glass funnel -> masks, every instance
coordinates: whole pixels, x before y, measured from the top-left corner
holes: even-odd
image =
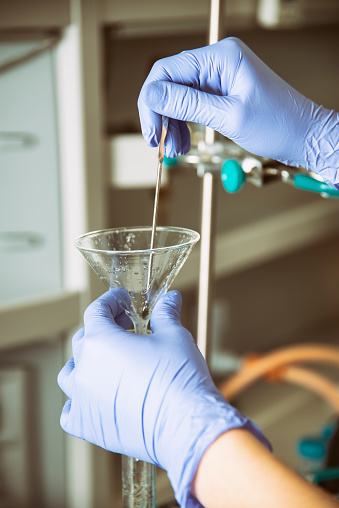
[[[135,333],[143,334],[147,333],[147,327],[153,307],[160,296],[164,294],[181,268],[199,238],[199,233],[188,229],[172,227],[157,227],[155,236],[154,249],[150,250],[151,235],[152,227],[131,227],[105,230],[85,234],[75,241],[75,245],[81,252],[97,275],[101,278],[108,288],[122,287],[128,291],[131,299],[130,307],[126,312],[133,322]]]
[[[92,268],[108,288],[122,287],[129,292],[131,304],[126,311],[133,323],[135,332],[142,335],[147,334],[147,326],[154,306],[159,297],[165,293],[199,239],[199,234],[192,230],[173,227],[157,227],[154,242],[154,248],[150,250],[152,227],[130,227],[105,230],[89,233],[78,238],[75,242],[76,246],[84,256]],[[151,464],[129,457],[122,457],[122,508],[155,508],[155,466]]]

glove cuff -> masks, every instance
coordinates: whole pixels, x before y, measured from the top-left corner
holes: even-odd
[[[305,156],[307,164],[306,168],[313,171],[323,178],[325,182],[339,190],[339,114],[333,110],[329,110],[321,106],[316,105],[313,116],[313,122],[314,128],[310,130],[305,145]]]
[[[189,408],[185,408],[185,418],[175,422],[170,422],[171,428],[171,435],[166,454],[166,469],[177,500],[181,507],[190,508],[201,506],[190,490],[191,484],[201,459],[206,451],[219,436],[229,430],[237,428],[244,428],[251,432],[258,440],[271,450],[271,446],[257,426],[228,403],[217,389],[214,394],[207,395],[198,401],[193,401]]]

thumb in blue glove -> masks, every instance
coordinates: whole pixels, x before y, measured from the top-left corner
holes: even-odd
[[[167,470],[178,501],[184,507],[196,502],[190,492],[190,486],[200,460],[205,451],[219,435],[232,428],[245,427],[266,444],[265,439],[257,427],[227,403],[212,381],[207,366],[190,333],[180,323],[181,295],[175,291],[170,292],[157,302],[151,317],[152,334],[145,336],[129,333],[123,329],[131,324],[123,313],[129,302],[128,292],[120,288],[111,290],[90,305],[84,316],[84,327],[73,337],[73,357],[60,372],[58,378],[59,385],[69,398],[62,411],[61,425],[64,430],[74,436],[84,439],[109,450],[154,463]]]
[[[186,153],[190,147],[190,134],[185,122],[194,122],[208,126],[226,136],[245,149],[257,155],[273,158],[286,164],[315,171],[328,183],[334,186],[339,185],[339,115],[309,100],[285,82],[267,66],[239,39],[231,37],[209,46],[189,51],[158,61],[153,67],[141,90],[138,103],[142,132],[147,143],[151,146],[157,146],[161,138],[161,114],[170,118],[165,145],[165,154],[170,157]]]

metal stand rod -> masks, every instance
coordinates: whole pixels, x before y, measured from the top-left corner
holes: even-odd
[[[213,257],[214,235],[214,227],[216,216],[216,204],[214,188],[215,184],[212,172],[205,172],[203,178],[201,231],[200,254],[199,288],[198,301],[197,346],[208,361],[208,338],[210,335],[211,321],[210,317],[211,309],[211,296],[213,280],[213,269],[214,261]],[[222,22],[221,8],[223,4],[223,0],[211,0],[210,5],[209,36],[208,43],[213,44],[218,41],[221,33],[221,20]],[[209,145],[213,144],[215,139],[215,132],[206,126],[205,137],[205,142]]]
[[[222,0],[210,0],[210,8],[209,29],[209,33],[208,44],[210,45],[215,43],[219,41],[222,30],[223,22],[222,13],[223,15],[224,1]]]
[[[206,172],[203,177],[202,213],[201,224],[200,266],[199,271],[198,315],[197,345],[203,356],[208,360],[208,338],[210,334],[210,319],[211,289],[213,277],[213,229],[215,221],[215,216],[214,189],[215,185],[214,178],[211,172]]]

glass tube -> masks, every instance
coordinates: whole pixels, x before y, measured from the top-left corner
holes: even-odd
[[[155,508],[155,465],[140,460],[125,456],[122,456],[122,508]]]

